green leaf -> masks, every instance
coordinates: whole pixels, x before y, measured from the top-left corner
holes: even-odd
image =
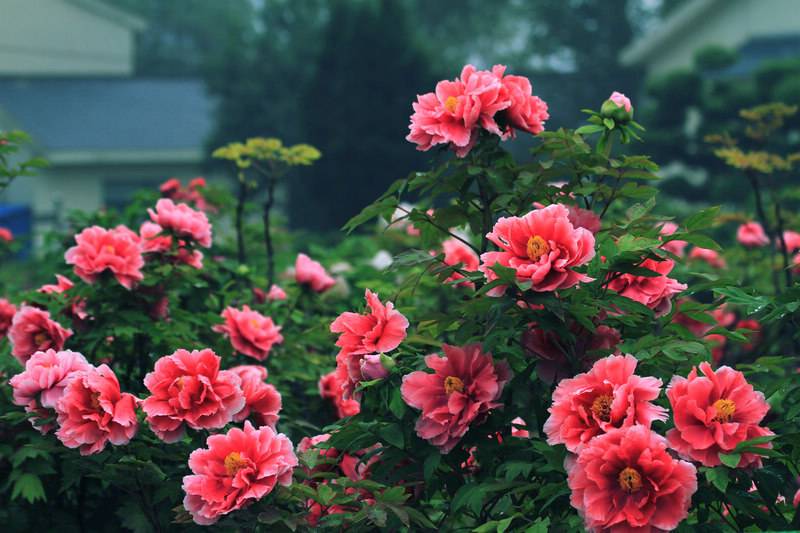
[[[391,445],[401,449],[404,447],[404,436],[402,427],[398,424],[388,424],[381,428],[378,433],[381,438]]]
[[[731,468],[737,468],[739,463],[741,459],[741,454],[737,453],[730,453],[728,454],[720,454],[719,457],[721,462],[725,465]]]
[[[575,133],[586,135],[597,133],[602,131],[605,129],[601,126],[597,125],[586,125],[576,128]]]
[[[726,468],[719,467],[713,468],[704,468],[706,479],[716,487],[720,492],[725,493],[729,482],[729,472]]]
[[[33,503],[39,500],[46,501],[46,495],[40,479],[37,475],[30,473],[24,473],[15,480],[10,499],[14,500],[20,496],[29,503]]]
[[[335,496],[335,491],[327,484],[323,483],[318,485],[317,490],[316,501],[326,506],[329,505]]]
[[[423,466],[424,478],[426,481],[430,480],[438,467],[440,463],[442,458],[441,454],[437,451],[428,455],[425,460]]]
[[[534,523],[534,524],[525,530],[525,533],[547,533],[549,529],[550,521],[550,517],[539,517]]]
[[[711,227],[716,218],[719,214],[720,206],[713,206],[706,209],[701,210],[687,218],[684,225],[689,232],[693,232],[699,230]]]
[[[612,119],[608,118],[603,118],[603,123],[608,130],[613,130],[615,126],[615,122]]]

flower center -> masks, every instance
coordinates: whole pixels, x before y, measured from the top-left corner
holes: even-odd
[[[611,408],[613,401],[612,395],[603,394],[596,397],[592,403],[591,410],[595,417],[605,422],[609,422],[611,417]]]
[[[619,473],[618,480],[621,489],[627,493],[633,493],[637,491],[641,488],[642,484],[641,476],[637,470],[630,467],[626,467]]]
[[[458,392],[463,393],[464,389],[464,385],[463,381],[459,378],[454,376],[447,376],[444,381],[444,387],[446,394],[450,395],[454,392]]]
[[[731,422],[736,409],[735,402],[728,399],[720,399],[713,403],[713,406],[716,412],[714,420],[721,422]]]
[[[103,246],[103,251],[110,254],[115,254],[116,251],[114,246],[112,245],[107,245]]]
[[[256,319],[251,319],[249,322],[251,327],[254,329],[258,329],[259,325],[259,321]]]
[[[550,252],[550,248],[545,239],[538,235],[534,235],[527,240],[527,256],[533,261],[538,261],[540,257]]]
[[[457,98],[453,96],[450,96],[445,100],[444,105],[445,109],[450,113],[455,113],[457,106],[458,102]]]
[[[99,409],[100,407],[100,392],[92,392],[90,395],[90,403],[92,408],[95,409]]]
[[[46,343],[46,342],[50,340],[50,339],[49,335],[45,332],[40,332],[36,334],[35,334],[33,338],[34,344],[36,344],[38,348],[39,347]]]
[[[241,456],[240,452],[231,452],[225,457],[224,461],[224,465],[226,472],[229,476],[234,476],[238,471],[247,466],[247,460]]]

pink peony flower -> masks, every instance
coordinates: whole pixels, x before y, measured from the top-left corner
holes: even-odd
[[[234,349],[243,354],[261,361],[267,358],[273,346],[283,342],[283,338],[280,333],[281,327],[275,325],[272,319],[244,305],[241,311],[232,307],[226,307],[221,316],[226,322],[211,328],[215,331],[223,334],[229,338]]]
[[[800,507],[800,489],[798,489],[795,493],[792,502],[793,507],[797,508]]]
[[[769,244],[769,239],[760,223],[751,221],[740,225],[737,230],[737,241],[744,246],[749,247],[762,247]]]
[[[12,324],[13,317],[16,313],[17,309],[13,304],[4,298],[0,298],[0,339],[5,337]]]
[[[74,287],[74,283],[69,279],[59,274],[55,275],[57,282],[56,284],[46,284],[41,286],[37,291],[38,292],[46,294],[58,294],[63,293]]]
[[[626,273],[611,280],[608,284],[608,288],[627,298],[635,301],[652,309],[657,317],[669,313],[672,307],[672,297],[687,288],[687,286],[667,276],[672,270],[674,266],[674,261],[668,259],[660,261],[648,259],[641,264],[642,268],[648,269],[660,275],[655,277],[642,276]]]
[[[295,270],[295,278],[297,283],[301,285],[307,285],[314,291],[320,293],[324,292],[334,286],[336,282],[326,271],[319,262],[313,260],[305,254],[301,253],[296,257]]]
[[[279,286],[273,283],[270,288],[266,295],[266,299],[270,301],[274,301],[285,300],[287,299],[287,295],[285,291]]]
[[[322,376],[319,381],[318,385],[321,397],[331,401],[335,408],[337,416],[340,418],[357,415],[360,411],[360,403],[356,400],[349,398],[345,400],[344,393],[344,387],[346,380],[344,376],[340,376],[335,370]]]
[[[504,110],[503,114],[508,125],[507,133],[514,134],[512,127],[536,135],[544,131],[544,123],[549,117],[547,104],[537,96],[532,94],[532,86],[528,78],[520,76],[504,75],[506,67],[502,65],[495,65],[491,72],[500,79],[503,89],[501,93],[511,100],[510,106]]]
[[[614,90],[608,99],[615,103],[619,108],[624,108],[626,112],[630,112],[632,108],[631,100],[623,94]]]
[[[13,390],[13,404],[26,407],[26,412],[38,412],[43,409],[55,409],[58,401],[61,397],[70,377],[75,372],[87,370],[92,367],[81,354],[70,351],[57,351],[50,349],[46,351],[37,352],[26,362],[24,371],[12,377],[9,383]],[[39,427],[35,418],[30,418],[31,423],[43,433],[49,432],[54,426],[48,425]]]
[[[172,244],[172,237],[168,235],[163,234],[163,228],[154,222],[146,221],[140,226],[139,235],[143,252],[148,253],[164,253],[170,251]]]
[[[688,514],[692,496],[697,489],[696,469],[691,463],[673,458],[669,453],[665,439],[644,426],[635,425],[616,429],[589,442],[577,458],[570,456],[565,462],[569,486],[572,491],[571,504],[582,515],[588,531],[653,533],[673,530]]]
[[[135,411],[137,403],[136,397],[128,393],[121,393],[119,383],[114,373],[106,364],[73,373],[56,405],[58,429],[56,433],[57,438],[68,448],[79,448],[81,455],[89,455],[102,452],[108,441],[117,446],[127,444],[137,432],[138,422]]]
[[[689,258],[703,261],[715,268],[726,268],[727,265],[725,259],[715,250],[694,246],[689,254]]]
[[[65,342],[73,333],[71,329],[65,329],[57,322],[51,319],[49,312],[31,306],[23,305],[13,318],[7,334],[12,346],[12,353],[23,366],[35,352],[53,349],[60,351],[63,347]]]
[[[265,383],[268,374],[265,367],[253,365],[242,365],[231,368],[230,371],[238,375],[241,380],[241,386],[246,402],[244,408],[234,416],[234,422],[240,422],[248,418],[255,422],[258,427],[266,425],[274,429],[279,419],[279,415],[282,405],[281,395],[273,385]]]
[[[662,381],[653,377],[641,377],[634,374],[638,361],[631,355],[611,355],[596,362],[590,371],[560,382],[553,394],[553,405],[547,410],[550,414],[543,428],[548,437],[547,441],[549,445],[564,444],[570,452],[577,453],[595,437],[614,429],[639,424],[649,428],[654,420],[664,421],[668,418],[666,410],[652,403],[659,395]]]
[[[147,421],[154,433],[162,440],[169,443],[175,442],[181,438],[187,425],[193,429],[218,429],[232,421],[235,415],[245,407],[246,401],[241,388],[241,380],[235,372],[220,370],[220,358],[210,349],[188,351],[180,348],[171,355],[163,357],[156,361],[154,371],[147,374],[143,382],[152,395],[143,401],[142,405],[147,417]]]
[[[687,378],[674,376],[666,392],[673,411],[675,427],[667,432],[667,438],[671,447],[683,457],[710,467],[721,465],[719,455],[730,452],[742,441],[774,434],[767,428],[758,425],[770,409],[763,394],[754,390],[747,382],[743,374],[724,365],[715,371],[705,362],[700,364],[700,376],[694,367]],[[760,456],[750,453],[743,453],[739,464],[740,468],[748,466],[761,466]],[[765,443],[759,447],[771,448],[771,444]]]
[[[293,470],[298,463],[291,441],[283,434],[277,434],[269,425],[256,429],[246,421],[243,429],[233,428],[225,434],[211,435],[206,441],[208,447],[194,450],[189,457],[189,464],[192,474],[183,477],[184,505],[198,525],[209,525],[215,523],[220,517],[247,506],[269,494],[279,484],[287,487],[291,484]]]
[[[492,268],[495,264],[514,269],[519,282],[532,282],[531,289],[540,292],[569,288],[581,282],[592,281],[590,277],[572,270],[589,262],[595,255],[593,234],[584,228],[575,228],[569,220],[569,210],[561,204],[552,205],[532,211],[523,217],[501,217],[486,237],[502,249],[498,252],[487,252],[481,255],[482,263],[479,268],[490,282],[498,278]],[[487,294],[491,296],[500,296],[506,291],[505,285],[491,289]]]
[[[205,213],[194,209],[183,203],[175,204],[171,199],[163,198],[157,202],[155,211],[148,209],[152,221],[165,230],[171,231],[176,235],[188,239],[206,248],[210,247],[212,242],[212,228]]]
[[[688,241],[678,240],[672,240],[664,243],[661,248],[679,257],[683,257],[685,253],[685,249],[688,244]],[[662,224],[659,233],[664,236],[672,236],[678,229],[677,224],[667,221]]]
[[[585,228],[593,234],[595,234],[600,231],[602,223],[600,217],[591,210],[578,207],[573,205],[567,206],[569,220],[575,228]]]
[[[522,428],[528,427],[525,422],[521,417],[517,417],[512,420],[512,425],[511,436],[519,438],[530,438],[530,434],[528,430]]]
[[[360,364],[360,374],[364,380],[384,379],[389,375],[389,371],[384,366],[381,360],[381,354],[369,354],[362,357]]]
[[[113,229],[109,230],[96,226],[88,227],[75,236],[76,245],[68,249],[65,254],[66,263],[73,265],[75,274],[88,283],[93,283],[106,270],[110,271],[121,285],[128,289],[144,278],[141,269],[145,264],[142,256],[139,236],[128,228],[120,225]]]
[[[5,227],[0,227],[0,241],[11,242],[13,241],[13,234],[11,230]]]
[[[462,348],[444,344],[443,348],[446,356],[430,355],[425,358],[426,365],[434,370],[433,374],[422,371],[415,371],[403,377],[401,392],[403,400],[412,407],[423,410],[416,424],[417,435],[438,447],[443,454],[449,453],[466,433],[471,425],[481,424],[491,410],[503,406],[498,400],[506,383],[510,380],[511,372],[506,361],[494,362],[490,354],[484,354],[479,344],[468,345]]]
[[[799,249],[800,249],[800,233],[790,230],[786,230],[783,234],[783,238],[789,253],[792,253]]]
[[[461,264],[460,269],[465,271],[472,272],[477,271],[479,266],[479,259],[474,250],[464,243],[455,238],[451,238],[444,241],[442,244],[444,255],[444,263],[449,266],[453,266]],[[460,272],[454,272],[446,281],[456,281],[465,278]],[[462,281],[456,286],[461,287],[468,287],[474,289],[474,283],[467,281]]]
[[[178,179],[174,178],[170,178],[162,184],[159,188],[160,192],[164,198],[172,198],[180,191],[182,187],[181,183]]]

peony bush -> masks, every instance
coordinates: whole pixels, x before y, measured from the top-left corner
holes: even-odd
[[[525,77],[467,66],[456,79],[443,81],[414,101],[407,140],[432,155],[432,168],[401,179],[348,223],[340,241],[283,230],[273,209],[275,189],[293,166],[312,164],[321,154],[308,145],[285,146],[277,139],[255,138],[221,147],[213,155],[231,165],[238,188],[234,195],[197,180],[168,179],[157,191],[144,191],[126,211],[79,214],[40,264],[44,274],[27,288],[4,278],[0,295],[0,468],[2,475],[0,516],[9,531],[49,530],[228,531],[386,530],[413,531],[748,531],[797,529],[800,392],[797,377],[798,260],[800,225],[780,175],[791,171],[797,157],[763,151],[793,108],[778,105],[742,112],[744,134],[762,149],[751,151],[729,135],[708,139],[753,188],[753,214],[708,208],[681,219],[658,213],[656,163],[632,152],[643,134],[630,99],[616,91],[576,130],[547,131],[548,108]],[[515,136],[534,137],[529,161],[518,164],[502,144]],[[0,146],[6,152],[25,139],[17,135]]]

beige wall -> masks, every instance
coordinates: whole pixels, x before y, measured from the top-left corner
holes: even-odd
[[[46,75],[50,76],[113,75],[127,76],[133,73],[134,32],[107,17],[103,17],[66,0],[0,0],[0,75]]]

